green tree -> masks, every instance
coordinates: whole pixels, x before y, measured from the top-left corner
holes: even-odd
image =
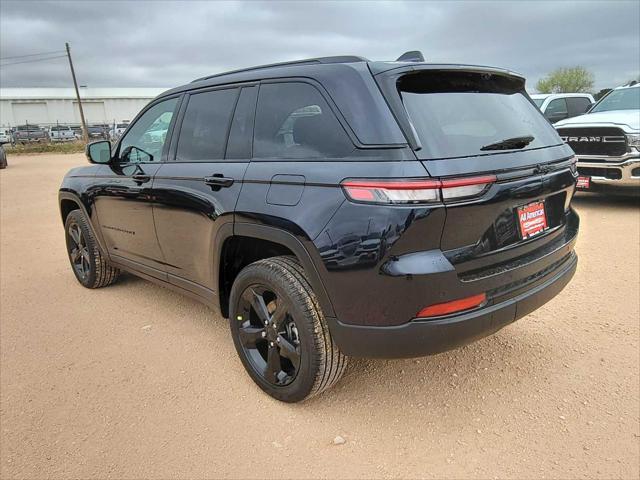
[[[537,82],[536,89],[541,93],[571,93],[588,92],[592,89],[594,82],[594,77],[592,73],[580,66],[566,68],[558,68]]]
[[[612,90],[611,88],[604,88],[606,89],[602,89],[598,92],[594,94],[594,99],[597,101]]]

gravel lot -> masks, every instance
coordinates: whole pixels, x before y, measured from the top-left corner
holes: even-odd
[[[574,281],[548,305],[493,336],[459,350],[423,359],[395,361],[352,361],[343,380],[332,391],[299,405],[284,405],[268,398],[248,379],[236,355],[225,321],[194,301],[129,275],[110,288],[92,291],[80,287],[68,266],[56,192],[66,169],[84,162],[82,154],[9,157],[9,168],[0,172],[1,208],[0,402],[1,410],[0,478],[121,478],[224,477],[243,478],[417,478],[638,478],[640,454],[639,342],[640,334],[640,210],[635,201],[583,195],[574,202],[583,220],[577,249],[581,260]],[[342,445],[332,444],[338,434],[347,441]]]

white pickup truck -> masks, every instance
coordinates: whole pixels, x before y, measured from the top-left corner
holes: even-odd
[[[75,134],[70,126],[60,126],[56,125],[49,128],[49,137],[51,142],[56,142],[71,141],[75,140]]]
[[[617,190],[627,189],[637,193],[640,189],[640,84],[632,82],[632,84],[614,89],[589,110],[587,114],[557,122],[554,126],[564,141],[570,145],[576,154],[579,177],[577,187],[583,190],[605,190],[613,188]]]
[[[586,93],[555,93],[553,94],[535,94],[531,95],[532,99],[545,116],[552,124],[565,119],[585,114],[595,102],[593,95]]]

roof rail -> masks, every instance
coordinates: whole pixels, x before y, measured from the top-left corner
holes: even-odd
[[[330,56],[328,57],[322,57],[299,60],[269,64],[240,69],[207,76],[196,79],[191,82],[192,83],[226,75],[268,68],[295,65],[318,64],[349,63],[362,62],[368,62],[369,60],[363,57],[357,56]]]

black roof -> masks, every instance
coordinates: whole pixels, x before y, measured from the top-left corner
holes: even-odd
[[[252,85],[264,81],[276,81],[283,78],[296,78],[320,84],[338,109],[357,138],[361,145],[377,145],[406,144],[406,139],[397,125],[374,77],[390,80],[407,72],[425,70],[448,70],[477,71],[519,77],[524,82],[522,77],[510,71],[488,67],[452,64],[438,64],[426,63],[418,52],[408,52],[397,61],[371,61],[359,56],[338,56],[314,58],[252,67],[203,77],[160,94],[158,99],[195,90],[236,85]]]
[[[346,63],[365,62],[369,62],[369,60],[363,57],[345,55],[347,56],[335,56],[321,57],[268,64],[241,69],[220,73],[199,78],[191,82],[193,83],[225,75],[271,68],[278,67],[301,65],[326,64]]]
[[[396,61],[371,61],[363,56],[348,55],[330,56],[296,60],[262,65],[229,71],[198,78],[187,84],[169,90],[159,95],[161,97],[198,88],[228,84],[259,81],[281,77],[292,77],[296,76],[312,78],[325,77],[339,71],[344,73],[348,70],[355,70],[361,73],[365,70],[375,76],[382,73],[400,69],[407,70],[457,70],[480,71],[519,77],[524,80],[521,75],[509,70],[492,67],[475,65],[427,63],[420,51],[411,51],[403,54]]]

